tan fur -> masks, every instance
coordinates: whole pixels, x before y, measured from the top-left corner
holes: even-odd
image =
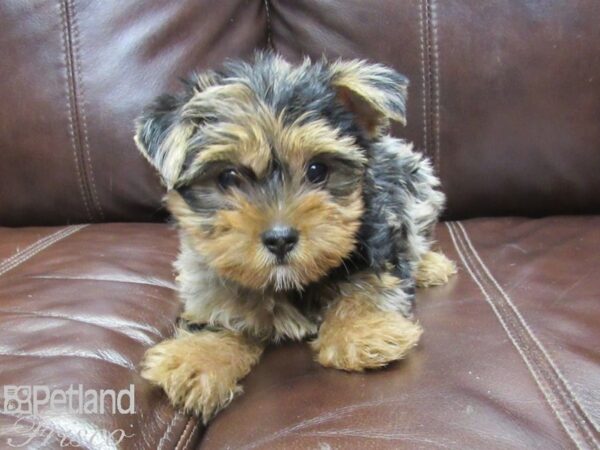
[[[275,56],[266,71],[244,65],[198,75],[183,96],[166,97],[158,102],[138,120],[138,135],[150,149],[139,148],[160,172],[169,190],[165,200],[179,227],[181,250],[175,265],[179,294],[185,305],[182,319],[220,331],[179,331],[176,337],[152,347],[144,356],[142,376],[163,388],[174,405],[200,415],[205,423],[242,391],[238,383],[258,360],[265,344],[285,339],[301,340],[319,334],[311,344],[321,365],[351,371],[380,367],[404,357],[417,343],[423,330],[412,319],[414,279],[408,279],[420,258],[419,275],[425,285],[437,284],[454,269],[450,262],[430,253],[431,231],[444,199],[429,163],[413,153],[410,145],[386,135],[391,120],[404,122],[407,80],[386,66],[358,61],[342,61],[309,69],[310,59],[295,67]],[[390,174],[380,174],[380,160],[374,156],[398,157],[397,175],[408,167],[409,191],[391,196],[405,207],[402,213],[377,195],[377,190],[385,190]],[[386,235],[379,228],[405,230],[406,250],[403,245],[400,265],[383,251],[394,251],[394,241],[375,248]],[[358,230],[370,214],[365,214],[365,207],[376,213],[374,244]],[[372,267],[355,274],[362,267],[361,256],[368,263],[372,254],[375,268],[387,260],[386,273],[375,274]],[[266,234],[269,230],[280,234],[280,252]],[[337,271],[345,269],[349,280],[341,282]],[[360,238],[365,249],[352,256]],[[337,125],[335,119],[345,106],[344,119]],[[288,109],[281,102],[292,93]],[[291,228],[284,243],[283,229]],[[309,94],[305,102],[298,95]],[[403,279],[391,274],[402,273]]]
[[[190,333],[180,329],[178,334],[175,338],[161,342],[147,351],[142,364],[142,377],[163,388],[172,403],[188,412],[199,414],[205,423],[220,410],[229,404],[235,396],[243,391],[237,382],[246,375],[257,362],[263,350],[262,346],[240,335],[227,331]]]
[[[215,161],[226,161],[232,165],[249,167],[259,179],[268,168],[271,158],[271,148],[277,148],[278,156],[289,166],[291,173],[303,173],[305,164],[320,153],[332,154],[340,153],[360,164],[366,164],[366,159],[352,138],[340,135],[339,131],[333,128],[324,119],[312,120],[302,124],[302,118],[291,124],[285,124],[282,116],[277,117],[264,105],[257,101],[252,105],[254,109],[247,110],[248,105],[241,105],[236,109],[234,98],[231,103],[227,103],[229,120],[215,128],[208,126],[201,128],[206,144],[192,165],[190,172],[197,172],[204,164]],[[231,110],[238,111],[235,115]]]
[[[204,165],[220,160],[231,166],[250,168],[259,179],[270,166],[273,148],[277,149],[278,158],[288,167],[292,177],[286,184],[286,189],[273,198],[257,202],[249,192],[230,191],[222,193],[223,209],[208,217],[197,215],[175,190],[167,194],[167,205],[196,250],[213,270],[223,278],[235,281],[246,287],[263,290],[266,286],[273,286],[276,290],[297,289],[324,276],[329,270],[340,265],[344,257],[352,252],[356,244],[355,238],[363,211],[362,193],[359,186],[346,197],[333,197],[326,190],[303,190],[305,166],[315,157],[321,154],[333,155],[339,153],[359,166],[366,163],[365,157],[350,137],[343,137],[324,120],[313,120],[303,123],[300,119],[291,124],[284,123],[283,117],[277,117],[243,85],[211,86],[194,96],[184,108],[196,111],[200,108],[206,114],[226,115],[229,120],[220,122],[218,127],[205,126],[201,129],[205,146],[187,172],[195,173]],[[277,265],[274,257],[261,243],[260,234],[279,222],[297,229],[301,237],[286,266]],[[334,170],[332,183],[339,176]]]
[[[279,118],[273,131],[274,144],[279,150],[280,157],[288,163],[294,173],[303,173],[304,164],[320,154],[342,154],[346,159],[351,159],[362,165],[366,164],[366,159],[362,152],[353,139],[347,136],[343,136],[324,119],[312,120],[302,124],[302,117],[288,127],[283,124],[283,119]]]
[[[195,128],[193,124],[189,123],[179,124],[171,128],[160,147],[154,160],[149,160],[153,164],[160,166],[161,168],[162,179],[167,189],[172,189],[179,176],[184,161],[186,156],[188,145],[188,140],[192,135]],[[139,149],[144,149],[138,138],[138,132],[135,133],[134,140]],[[142,151],[142,154],[148,159],[148,155],[146,151]]]
[[[201,73],[197,73],[193,76],[195,83],[194,90],[196,95],[204,91],[209,87],[214,86],[217,82],[218,78],[217,73],[211,70],[207,70]]]
[[[447,258],[442,252],[427,251],[421,258],[418,264],[415,276],[416,283],[418,287],[428,287],[442,285],[447,283],[452,275],[456,274],[457,271],[455,263]]]
[[[233,166],[250,168],[257,177],[262,177],[268,168],[271,156],[268,138],[264,131],[265,126],[270,126],[262,123],[264,119],[269,123],[269,115],[263,116],[257,113],[244,119],[242,123],[229,123],[221,124],[217,130],[207,126],[203,131],[204,137],[208,143],[199,154],[193,163],[191,172],[195,172],[208,163],[212,162],[221,161]]]
[[[185,303],[185,311],[182,316],[186,320],[195,323],[203,323],[254,336],[258,339],[278,341],[284,339],[300,340],[309,335],[315,334],[317,330],[317,325],[302,314],[289,301],[285,296],[266,292],[240,291],[238,287],[226,281],[213,279],[212,271],[203,270],[200,266],[194,269],[188,265],[188,270],[182,272],[180,279],[180,291]],[[193,257],[194,250],[184,249],[179,261],[186,264],[185,258]]]
[[[406,117],[389,106],[389,98],[386,92],[378,88],[381,82],[385,80],[385,73],[388,69],[382,66],[370,64],[359,60],[344,61],[339,60],[331,64],[330,69],[333,76],[332,81],[334,86],[341,88],[339,92],[340,100],[349,107],[351,111],[357,115],[360,121],[367,121],[363,123],[372,136],[378,134],[387,124],[390,119],[406,124]],[[407,86],[396,86],[403,91],[405,97]]]
[[[247,287],[261,290],[267,285],[273,285],[277,289],[298,288],[322,277],[332,268],[338,266],[356,245],[356,233],[359,227],[363,208],[361,193],[358,189],[352,193],[343,205],[333,201],[329,193],[322,191],[302,191],[286,198],[274,205],[258,205],[250,202],[240,195],[231,197],[231,209],[218,211],[211,220],[209,229],[203,226],[203,219],[193,212],[176,191],[168,193],[167,204],[198,252],[212,269],[224,278],[233,280]],[[268,252],[261,243],[260,234],[272,224],[280,221],[299,230],[301,238],[296,248],[289,256],[288,266],[278,266],[273,255]]]
[[[401,359],[417,344],[422,333],[422,329],[419,324],[412,322],[396,311],[387,311],[377,307],[377,296],[384,295],[387,290],[395,285],[392,275],[386,274],[381,280],[372,275],[356,284],[342,284],[341,295],[327,311],[317,337],[310,345],[317,353],[317,361],[325,366],[350,371],[362,371],[366,369],[382,367],[393,361]]]

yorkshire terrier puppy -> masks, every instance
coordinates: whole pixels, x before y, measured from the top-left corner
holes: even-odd
[[[444,284],[456,268],[444,255],[430,251],[433,229],[445,201],[428,160],[413,151],[411,145],[388,134],[390,121],[405,122],[407,79],[386,66],[359,61],[309,62],[294,66],[272,54],[258,54],[253,63],[230,62],[220,71],[209,71],[191,77],[183,94],[161,96],[138,118],[135,140],[142,153],[157,168],[167,189],[166,202],[180,229],[181,249],[177,262],[179,294],[185,305],[177,335],[149,349],[144,358],[142,376],[163,388],[173,404],[201,415],[205,422],[243,390],[238,383],[256,364],[267,342],[309,339],[319,364],[352,372],[379,367],[404,357],[418,342],[422,329],[411,317],[416,287]]]

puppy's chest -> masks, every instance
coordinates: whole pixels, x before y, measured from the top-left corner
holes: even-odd
[[[192,323],[205,324],[240,332],[244,332],[267,339],[278,341],[287,339],[300,340],[315,334],[322,319],[324,300],[313,288],[302,293],[296,292],[262,292],[238,289],[222,284],[205,284],[205,280],[195,280],[197,284],[192,288],[180,285],[180,294],[185,304],[184,318]],[[183,280],[190,281],[185,276]]]
[[[299,340],[317,334],[318,327],[322,320],[323,299],[318,297],[309,296],[305,293],[289,292],[274,295],[270,311],[272,323],[272,338],[275,340],[288,339]]]

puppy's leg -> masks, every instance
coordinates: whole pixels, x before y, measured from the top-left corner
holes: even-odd
[[[380,277],[374,275],[355,283],[344,283],[339,290],[340,294],[326,312],[317,337],[311,344],[317,355],[317,361],[325,366],[350,371],[361,371],[365,369],[381,367],[392,361],[401,359],[418,343],[422,330],[420,326],[406,318],[396,310],[386,310],[385,306],[392,306],[395,296],[399,297],[400,302],[406,302],[405,294],[400,288],[400,280],[388,273]]]
[[[146,351],[142,365],[142,376],[153,383],[162,387],[173,404],[186,410],[200,415],[205,423],[220,410],[229,404],[236,395],[242,392],[242,388],[238,385],[238,381],[245,376],[258,361],[263,349],[261,344],[239,334],[224,330],[220,331],[202,331],[191,333],[185,330],[179,330],[175,338],[164,341]]]
[[[442,285],[447,283],[450,276],[454,275],[457,271],[454,262],[449,259],[441,252],[427,251],[422,257],[418,264],[415,276],[415,279],[417,287],[426,287]]]

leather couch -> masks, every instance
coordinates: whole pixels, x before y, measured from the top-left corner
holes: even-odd
[[[445,448],[460,449],[592,449],[600,446],[600,3],[596,0],[403,0],[187,0],[107,1],[77,0],[33,1],[3,0],[0,11],[0,385],[44,385],[57,390],[80,384],[93,389],[135,388],[135,414],[74,414],[59,408],[44,408],[23,418],[4,408],[0,414],[0,449],[24,443],[24,431],[38,427],[22,448],[239,449]],[[246,57],[261,48],[273,48],[294,62],[304,55],[370,59],[388,64],[410,77],[407,127],[394,129],[431,157],[449,198],[444,222],[437,230],[438,246],[459,265],[459,273],[448,285],[418,292],[417,314],[426,331],[421,344],[406,360],[374,373],[348,374],[319,367],[305,344],[290,343],[269,349],[258,367],[244,380],[245,392],[205,428],[196,418],[174,410],[161,392],[139,377],[139,361],[145,349],[171,334],[180,308],[174,288],[173,261],[177,252],[177,235],[160,206],[163,190],[152,169],[133,147],[133,120],[144,104],[161,92],[176,89],[180,75],[218,65],[226,57]],[[120,429],[130,437],[93,440],[90,433]]]

